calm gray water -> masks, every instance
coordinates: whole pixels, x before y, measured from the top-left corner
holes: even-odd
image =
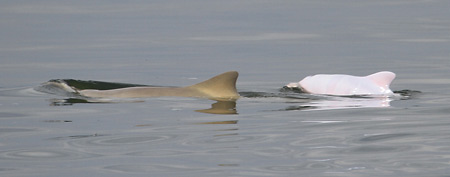
[[[401,0],[355,1],[348,0],[282,1],[54,1],[3,1],[0,10],[0,176],[200,176],[448,176],[450,172],[450,10],[450,2],[443,0]],[[200,111],[221,105],[211,100],[188,98],[148,98],[118,101],[114,103],[68,104],[58,102],[68,97],[38,92],[32,89],[51,79],[75,79],[171,86],[184,86],[196,83],[228,70],[237,70],[240,74],[236,88],[242,93],[263,93],[263,96],[244,96],[236,102],[236,114],[211,114]],[[304,99],[279,96],[282,85],[300,80],[307,75],[326,73],[366,75],[383,70],[393,71],[398,75],[391,87],[395,91],[404,90],[420,91],[406,97],[384,100],[385,107],[376,106],[380,101],[354,98],[312,98]]]

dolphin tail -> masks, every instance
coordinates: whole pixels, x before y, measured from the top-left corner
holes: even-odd
[[[236,89],[236,81],[238,77],[238,72],[236,71],[229,71],[216,76],[211,78],[207,80],[191,86],[185,87],[187,88],[199,91],[213,98],[229,100],[235,100],[239,98],[239,94]]]

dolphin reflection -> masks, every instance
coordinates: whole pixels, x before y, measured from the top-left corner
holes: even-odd
[[[208,113],[213,114],[237,114],[236,106],[236,102],[234,101],[218,101],[215,103],[213,103],[209,109],[196,110],[196,112]]]
[[[341,109],[362,108],[381,108],[390,107],[390,102],[395,99],[388,97],[373,97],[369,98],[369,97],[364,98],[346,97],[335,97],[333,98],[326,98],[299,103],[295,106],[288,106],[287,108],[281,109],[281,111],[304,110],[302,111],[325,110]]]
[[[284,108],[280,109],[272,110],[270,111],[305,111],[328,110],[342,109],[365,108],[386,108],[391,106],[391,102],[397,100],[403,100],[410,99],[421,93],[420,91],[409,90],[405,90],[395,91],[393,95],[389,97],[358,96],[339,96],[315,94],[306,93],[299,89],[295,88],[283,87],[277,93],[261,92],[239,92],[241,97],[250,98],[265,98],[257,101],[274,103],[275,102],[281,103],[290,105]],[[273,98],[285,98],[283,99],[271,99]]]
[[[70,106],[74,104],[83,103],[111,103],[130,102],[144,102],[140,100],[112,100],[96,99],[92,99],[84,98],[86,99],[76,98],[68,98],[66,99],[51,99],[50,101],[50,105],[53,106]],[[216,101],[215,103],[211,104],[211,108],[196,110],[195,111],[197,112],[213,114],[237,114],[236,106],[236,102],[234,101]]]

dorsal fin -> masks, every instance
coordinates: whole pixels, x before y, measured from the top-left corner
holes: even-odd
[[[386,89],[389,89],[389,87],[392,81],[395,79],[396,75],[395,73],[388,71],[381,71],[383,72],[379,72],[366,76],[368,78],[378,85]]]
[[[188,88],[193,89],[204,93],[208,95],[212,98],[226,99],[229,100],[229,99],[233,100],[239,98],[239,95],[236,89],[236,81],[238,77],[238,72],[236,71],[229,71],[213,77],[207,80],[197,84],[191,86],[185,87]]]

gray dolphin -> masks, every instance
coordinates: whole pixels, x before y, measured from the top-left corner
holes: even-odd
[[[235,100],[239,98],[239,95],[236,89],[236,81],[238,77],[238,71],[229,71],[216,76],[204,81],[197,84],[185,87],[157,87],[143,86],[122,88],[118,89],[102,90],[87,89],[83,90],[77,90],[78,93],[83,96],[97,98],[127,98],[150,97],[175,96],[178,97],[191,97],[206,98],[216,100]]]

